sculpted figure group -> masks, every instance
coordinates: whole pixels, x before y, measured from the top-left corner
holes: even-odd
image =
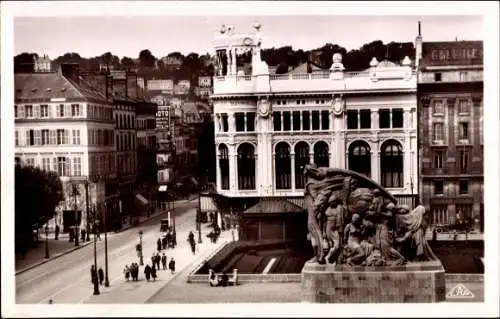
[[[437,259],[425,239],[425,232],[427,225],[425,208],[420,205],[410,212],[408,206],[398,205],[394,197],[378,184],[365,176],[353,171],[333,168],[317,167],[313,164],[307,164],[304,169],[304,173],[307,179],[305,190],[305,199],[308,212],[308,229],[315,256],[310,262],[370,266],[401,265],[411,261],[424,261]]]

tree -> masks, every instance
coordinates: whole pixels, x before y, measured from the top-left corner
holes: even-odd
[[[126,69],[131,69],[136,67],[134,60],[132,58],[124,56],[121,60],[121,66]]]
[[[36,53],[28,53],[24,52],[24,53],[19,54],[14,57],[14,68],[15,72],[32,72],[34,67],[34,58],[38,58],[38,54]]]
[[[148,49],[144,49],[146,50],[142,50],[139,54],[139,58],[140,64],[142,67],[153,68],[155,67],[156,59]]]
[[[53,172],[47,172],[35,167],[15,165],[15,243],[17,251],[26,249],[33,241],[32,231],[33,225],[41,225],[54,216],[56,207],[64,198],[62,184],[57,174]]]

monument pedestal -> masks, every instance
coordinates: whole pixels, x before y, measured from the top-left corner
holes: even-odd
[[[431,303],[445,301],[446,290],[445,285],[445,271],[440,261],[427,261],[425,262],[414,262],[401,266],[393,266],[373,267],[357,266],[351,267],[344,265],[322,265],[315,263],[305,263],[301,273],[302,278],[301,282],[302,290],[301,296],[302,302],[318,303]]]

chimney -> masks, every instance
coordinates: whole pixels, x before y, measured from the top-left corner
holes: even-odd
[[[65,77],[77,83],[78,85],[79,81],[79,65],[76,63],[64,63],[60,65],[60,74]]]
[[[416,60],[415,63],[416,67],[418,68],[420,61],[422,57],[422,45],[423,41],[421,33],[421,23],[422,22],[418,21],[418,36],[416,37],[415,44],[416,55],[415,60]]]

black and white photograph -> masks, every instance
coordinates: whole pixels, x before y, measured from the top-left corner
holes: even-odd
[[[418,316],[499,316],[498,236],[499,218],[499,4],[495,2],[358,2],[310,1],[20,1],[2,3],[1,87],[2,191],[2,317],[111,316],[151,317],[216,316]]]

